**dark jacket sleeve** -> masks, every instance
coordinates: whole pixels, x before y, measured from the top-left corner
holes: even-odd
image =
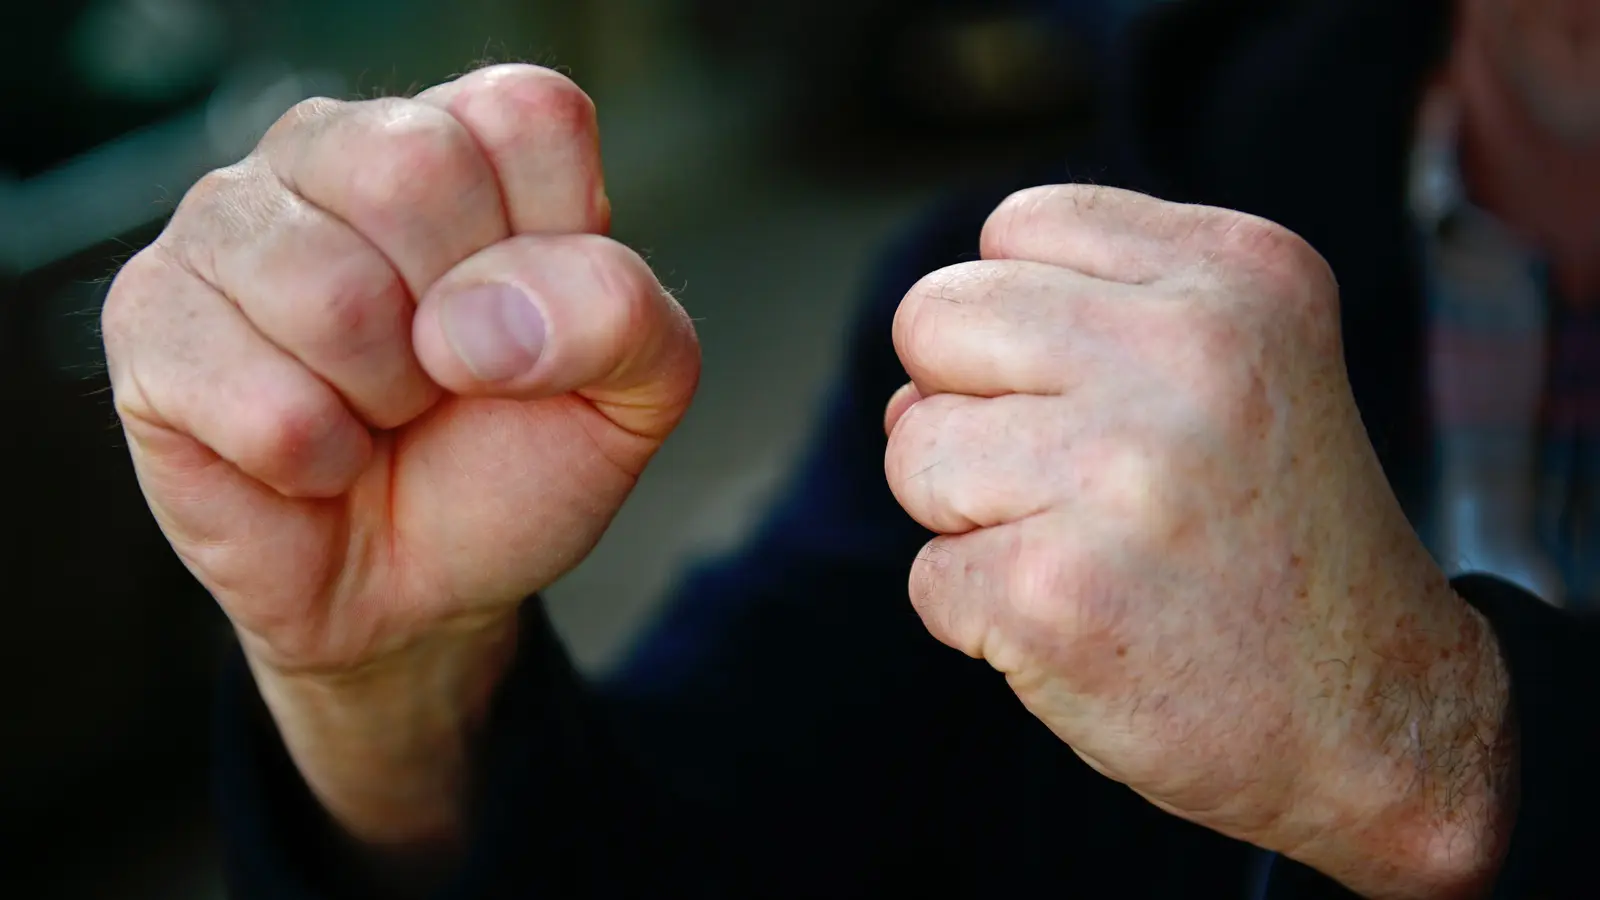
[[[897,301],[921,274],[971,255],[983,216],[999,197],[992,194],[944,206],[902,241],[873,279],[852,334],[846,370],[820,420],[816,439],[770,515],[740,552],[692,571],[615,676],[592,683],[575,672],[537,599],[526,606],[518,659],[498,693],[479,768],[483,775],[468,862],[440,897],[817,896],[887,884],[912,891],[954,878],[951,868],[926,863],[973,826],[961,815],[963,782],[980,783],[938,769],[957,754],[976,771],[1005,771],[1006,763],[988,764],[973,734],[1004,742],[1006,725],[989,726],[984,717],[1015,706],[998,675],[929,638],[905,597],[905,572],[927,534],[899,510],[882,479],[882,407],[904,378],[888,337]],[[218,716],[216,786],[231,885],[239,898],[360,896],[330,825],[288,758],[241,660],[233,660]],[[954,785],[929,791],[931,780]]]
[[[1594,896],[1600,879],[1594,856],[1600,828],[1596,817],[1600,796],[1600,723],[1595,704],[1600,694],[1600,622],[1554,609],[1501,579],[1472,575],[1455,581],[1457,591],[1492,621],[1511,674],[1520,748],[1520,795],[1516,825],[1496,898],[1573,898]]]
[[[536,598],[524,608],[518,661],[499,689],[483,746],[471,847],[465,864],[437,895],[441,898],[643,896],[658,884],[682,883],[692,870],[694,893],[706,896],[734,896],[733,885],[715,885],[717,870],[703,862],[704,849],[714,843],[738,860],[737,831],[713,832],[718,823],[686,800],[665,797],[662,786],[649,781],[610,733],[591,694],[580,683]],[[294,769],[238,653],[228,666],[218,718],[216,784],[230,895],[239,898],[327,900],[368,896],[353,855]]]
[[[1496,900],[1587,898],[1595,896],[1600,877],[1593,855],[1600,831],[1596,818],[1600,795],[1600,717],[1596,717],[1595,700],[1600,694],[1600,622],[1556,609],[1509,583],[1489,576],[1473,575],[1455,579],[1454,589],[1491,621],[1512,678],[1512,697],[1519,735],[1519,800],[1509,852],[1492,896]],[[1266,895],[1269,900],[1315,900],[1350,897],[1351,893],[1304,867],[1278,859]]]

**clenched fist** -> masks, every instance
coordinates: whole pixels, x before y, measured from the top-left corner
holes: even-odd
[[[603,236],[608,223],[593,105],[566,77],[528,65],[486,68],[408,99],[304,102],[279,120],[248,159],[206,177],[187,194],[164,234],[123,268],[104,307],[103,327],[116,403],[145,495],[175,549],[231,617],[292,752],[332,810],[362,836],[400,841],[451,828],[448,807],[461,773],[406,771],[459,752],[468,708],[481,702],[506,651],[518,602],[575,566],[596,542],[653,454],[684,412],[698,380],[699,348],[687,317],[636,254]],[[452,709],[428,713],[444,724],[400,728],[410,704],[433,699]]]
[[[1030,190],[1011,197],[989,219],[982,237],[983,259],[933,273],[909,293],[895,321],[895,345],[914,382],[889,402],[887,474],[901,505],[938,536],[919,557],[910,576],[911,598],[934,636],[1002,671],[1024,704],[1093,766],[1168,810],[1227,834],[1298,857],[1375,896],[1448,896],[1492,870],[1501,847],[1507,749],[1505,669],[1486,623],[1455,596],[1403,517],[1366,438],[1343,368],[1335,283],[1326,265],[1301,239],[1269,222],[1225,210],[1177,205],[1122,191],[1068,185]]]

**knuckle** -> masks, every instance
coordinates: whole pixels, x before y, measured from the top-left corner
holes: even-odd
[[[619,242],[604,236],[583,234],[568,237],[587,262],[601,291],[610,297],[624,299],[630,304],[653,303],[661,293],[661,288],[649,266],[638,253]]]
[[[456,120],[446,112],[416,101],[393,99],[370,101],[371,126],[367,134],[373,145],[351,173],[350,189],[354,204],[371,209],[393,208],[408,209],[424,206],[440,197],[455,196],[481,176],[481,163],[475,145]]]
[[[1288,229],[1268,219],[1244,213],[1230,213],[1224,217],[1226,221],[1224,233],[1226,247],[1238,255],[1263,261],[1275,261],[1295,253],[1295,245],[1304,243],[1298,236]]]
[[[210,170],[194,183],[186,192],[177,209],[175,215],[182,216],[195,211],[203,211],[215,206],[224,201],[243,177],[243,169],[239,164]]]
[[[366,254],[353,254],[321,274],[322,284],[308,295],[307,307],[299,317],[307,338],[318,351],[339,362],[363,358],[404,334],[410,302],[407,290],[397,273],[382,260]]]
[[[596,107],[589,95],[568,77],[548,68],[524,64],[500,64],[480,70],[475,75],[481,79],[485,89],[510,107],[510,113],[519,119],[550,124],[565,130],[581,133],[595,130],[597,121]]]
[[[1008,598],[1012,614],[1029,630],[1055,631],[1059,625],[1064,602],[1070,595],[1069,585],[1072,575],[1059,554],[1021,537],[1015,537],[1007,549]]]
[[[99,322],[100,333],[108,353],[113,356],[138,332],[140,322],[145,315],[149,298],[160,294],[152,286],[171,276],[169,267],[157,259],[153,250],[147,247],[127,261],[117,273],[102,305]]]
[[[294,104],[269,128],[262,140],[263,145],[280,141],[295,133],[321,127],[330,120],[348,111],[352,104],[331,98],[319,96],[305,99]]]
[[[346,411],[331,395],[321,396],[308,392],[259,398],[250,406],[241,423],[241,444],[244,468],[292,481],[295,474],[306,469],[327,443],[345,424]]]
[[[598,235],[571,235],[566,238],[586,265],[603,302],[593,304],[591,311],[599,333],[609,336],[611,353],[621,354],[642,335],[660,326],[662,309],[669,299],[646,262],[635,252],[617,241]]]
[[[1108,640],[1118,630],[1121,617],[1114,593],[1104,589],[1091,561],[1056,542],[1034,535],[1015,539],[1008,564],[1010,610],[1020,627],[1052,652],[1060,652],[1071,646]]]
[[[600,292],[609,301],[598,307],[607,315],[614,317],[608,324],[614,332],[629,331],[652,321],[665,294],[647,263],[636,253],[622,244],[606,237],[593,235],[575,235],[570,238],[589,267],[592,276]]]
[[[1133,442],[1109,440],[1084,450],[1081,470],[1085,472],[1085,490],[1093,499],[1093,504],[1103,519],[1130,533],[1140,535],[1162,532],[1164,525],[1163,485],[1167,484],[1166,467],[1157,455]]]
[[[208,172],[191,186],[180,203],[165,236],[175,246],[192,249],[197,243],[212,248],[222,243],[244,241],[266,230],[284,208],[281,185],[262,177],[263,170],[252,157],[238,163]],[[202,259],[209,254],[201,252],[193,255]]]
[[[172,318],[176,313],[170,308],[162,309],[164,302],[187,282],[193,282],[197,277],[161,243],[157,242],[149,245],[128,260],[114,277],[100,310],[98,325],[113,376],[120,367],[117,363],[124,350],[137,342],[155,340],[163,342],[173,328]]]
[[[1293,295],[1323,291],[1335,284],[1334,275],[1326,260],[1302,237],[1288,228],[1265,218],[1241,213],[1230,213],[1223,228],[1223,251],[1227,258],[1240,264],[1256,278],[1273,288],[1275,293]]]
[[[1338,316],[1322,316],[1313,305],[1196,304],[1182,311],[1183,353],[1171,354],[1169,375],[1196,407],[1208,426],[1219,427],[1227,434],[1265,438],[1270,427],[1282,415],[1274,383],[1284,370],[1286,354],[1337,354]]]

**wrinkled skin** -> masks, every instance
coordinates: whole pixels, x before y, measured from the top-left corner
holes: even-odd
[[[592,104],[569,80],[544,68],[504,66],[481,70],[410,100],[308,101],[283,117],[248,159],[208,176],[186,196],[167,231],[122,270],[108,299],[103,322],[116,400],[146,497],[181,557],[217,598],[256,654],[285,668],[342,671],[373,662],[450,623],[500,618],[583,559],[687,405],[698,374],[698,349],[688,319],[636,254],[598,235],[608,224]],[[539,296],[548,342],[535,367],[507,379],[479,380],[455,353],[438,316],[453,290],[496,280],[523,285]]]
[[[609,239],[592,104],[568,79],[534,66],[500,66],[478,71],[409,99],[305,103],[283,117],[246,161],[210,175],[188,193],[165,233],[119,273],[102,316],[115,399],[145,496],[175,549],[233,620],[260,691],[297,766],[333,818],[411,890],[421,847],[441,872],[458,859],[477,727],[514,648],[520,602],[570,569],[590,550],[688,404],[699,374],[699,350],[688,318],[637,256]],[[1401,518],[1361,430],[1340,362],[1335,287],[1319,257],[1291,234],[1260,220],[1090,187],[1026,191],[1000,208],[984,234],[985,260],[930,275],[904,303],[894,338],[915,385],[890,402],[887,477],[911,515],[943,534],[912,567],[911,596],[935,636],[1002,669],[1026,705],[1097,768],[1181,816],[1304,859],[1380,896],[1451,896],[1494,864],[1498,768],[1485,762],[1505,714],[1503,667],[1483,623],[1452,595]],[[539,345],[536,356],[490,345],[511,335]],[[480,289],[494,284],[522,292],[502,308]]]
[[[1436,803],[1448,774],[1424,757],[1440,748],[1461,757],[1498,738],[1504,699],[1481,700],[1465,686],[1503,683],[1501,664],[1484,622],[1453,595],[1402,515],[1365,436],[1343,368],[1335,281],[1319,255],[1292,233],[1258,218],[1095,187],[1061,186],[1022,191],[995,211],[983,232],[983,259],[933,273],[910,291],[895,320],[895,346],[914,381],[889,402],[886,471],[895,494],[911,515],[937,533],[910,573],[910,597],[935,637],[1003,672],[1022,702],[1091,765],[1168,810],[1238,838],[1302,856],[1361,887],[1412,896],[1376,852],[1343,863],[1327,851],[1357,834],[1400,836],[1408,852],[1448,858],[1464,844],[1457,819],[1483,816]],[[1493,791],[1480,784],[1463,804],[1486,806]]]
[[[109,293],[102,322],[116,405],[144,494],[175,550],[230,617],[279,732],[314,792],[351,835],[374,847],[438,851],[458,843],[475,730],[515,649],[516,614],[523,600],[574,567],[595,545],[647,462],[683,415],[699,378],[699,347],[687,316],[635,253],[601,235],[609,225],[593,105],[571,81],[547,69],[512,65],[482,69],[408,99],[304,102],[280,119],[247,160],[209,175],[188,192],[165,232],[122,270]],[[518,353],[494,339],[524,337]]]

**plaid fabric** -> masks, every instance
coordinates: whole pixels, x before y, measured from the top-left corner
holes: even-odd
[[[1600,550],[1591,511],[1598,508],[1594,449],[1600,436],[1600,314],[1580,312],[1553,301],[1540,257],[1467,197],[1457,167],[1453,100],[1447,88],[1439,87],[1424,102],[1411,171],[1411,208],[1420,233],[1427,284],[1427,367],[1434,426],[1435,493],[1420,528],[1435,557],[1451,576],[1476,571],[1500,575],[1559,605],[1584,605],[1575,599],[1600,596],[1595,550]]]

